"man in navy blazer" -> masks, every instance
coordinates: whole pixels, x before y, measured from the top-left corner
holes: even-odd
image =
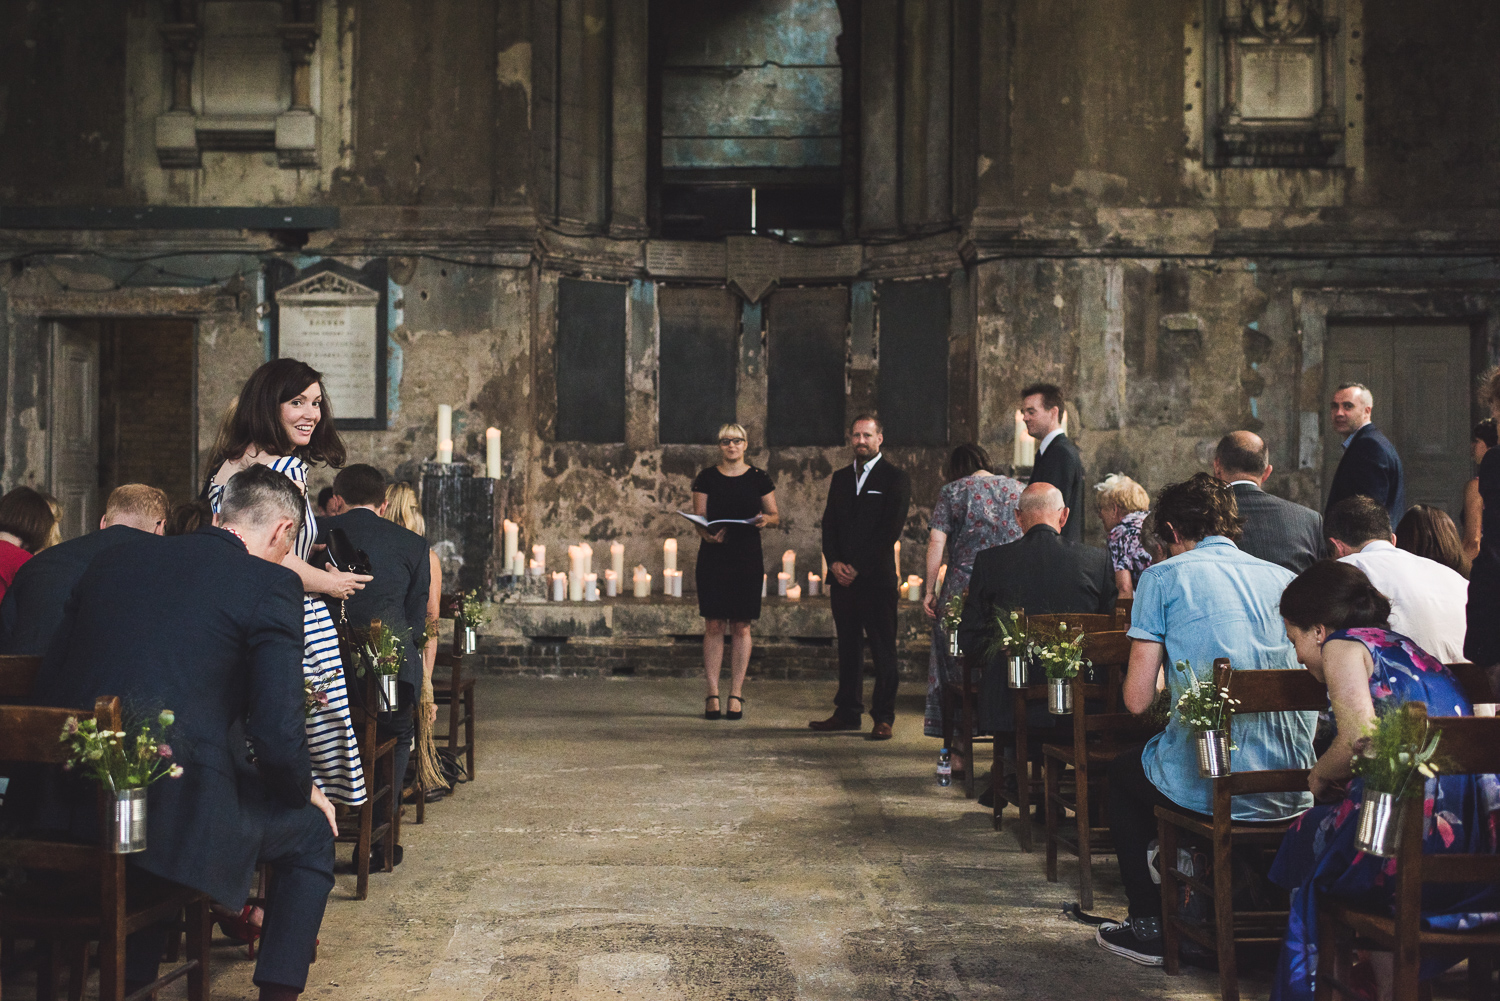
[[[1387,509],[1393,524],[1399,523],[1406,510],[1402,462],[1394,446],[1372,423],[1373,397],[1368,387],[1358,383],[1344,383],[1334,393],[1331,405],[1331,422],[1334,430],[1343,437],[1344,454],[1334,474],[1323,517],[1340,501],[1351,496],[1362,495],[1371,497]]]
[[[333,808],[312,783],[304,713],[302,584],[295,573],[278,565],[290,550],[303,520],[304,498],[287,477],[255,463],[230,479],[215,526],[184,537],[140,539],[108,550],[94,559],[69,598],[58,640],[49,651],[32,700],[38,704],[89,709],[98,695],[121,696],[126,723],[170,708],[176,719],[167,736],[183,774],[150,787],[147,850],[129,857],[132,868],[201,891],[234,910],[244,905],[258,863],[270,864],[273,873],[255,978],[263,998],[293,998],[303,989],[333,877]],[[80,779],[65,779],[53,799],[18,817],[27,827],[68,829],[76,836],[98,836],[94,786]],[[156,979],[166,929],[161,926],[134,933],[127,942],[127,990]]]
[[[1037,383],[1022,389],[1022,417],[1029,435],[1037,440],[1037,450],[1029,483],[1050,483],[1060,491],[1065,507],[1073,514],[1062,527],[1061,536],[1066,541],[1081,542],[1085,510],[1084,501],[1084,472],[1078,447],[1068,437],[1062,427],[1063,397],[1059,387],[1049,383]]]
[[[808,723],[816,731],[859,730],[863,713],[863,648],[868,637],[875,674],[870,709],[873,724],[870,739],[883,740],[891,738],[897,686],[896,632],[898,588],[893,546],[899,539],[909,510],[911,489],[909,475],[882,457],[883,427],[875,415],[860,414],[851,425],[850,440],[855,462],[833,473],[822,521],[822,549],[829,566],[828,594],[838,637],[839,683],[832,717]]]
[[[144,534],[161,536],[169,510],[167,496],[159,489],[143,484],[125,484],[110,492],[99,531],[70,540],[39,552],[19,568],[0,605],[0,654],[43,656],[61,624],[66,600],[92,560],[107,549],[142,538]]]

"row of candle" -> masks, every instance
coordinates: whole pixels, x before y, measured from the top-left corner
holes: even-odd
[[[451,464],[453,459],[452,406],[441,403],[438,407],[437,428],[438,436],[437,462],[441,464]],[[486,477],[496,479],[501,478],[501,433],[499,429],[491,427],[486,430]]]

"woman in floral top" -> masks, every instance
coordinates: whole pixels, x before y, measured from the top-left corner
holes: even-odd
[[[981,550],[1017,540],[1021,534],[1016,515],[1022,485],[1013,478],[990,472],[988,454],[977,444],[964,444],[953,451],[944,472],[946,481],[932,510],[927,558],[927,580],[936,582],[946,547],[948,559],[941,591],[930,587],[923,605],[929,618],[936,621],[952,596],[967,591],[975,557]],[[947,634],[934,622],[924,727],[926,736],[944,737],[945,689],[959,683],[958,659],[949,656]],[[955,756],[952,763],[955,773],[968,766]]]
[[[1149,509],[1149,496],[1140,484],[1121,473],[1114,473],[1095,486],[1100,517],[1108,534],[1108,546],[1115,575],[1119,598],[1131,598],[1142,572],[1153,564],[1152,556],[1140,543],[1141,528]]]

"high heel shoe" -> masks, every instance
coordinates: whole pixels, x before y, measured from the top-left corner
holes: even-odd
[[[246,946],[248,958],[254,959],[258,940],[261,934],[261,926],[251,922],[252,915],[257,908],[254,904],[247,903],[237,915],[226,912],[216,912],[216,922],[221,932],[232,941]]]
[[[743,716],[743,708],[745,700],[741,696],[730,695],[728,699],[739,703],[741,707],[740,710],[726,710],[724,718],[728,720],[740,720]]]
[[[717,720],[721,718],[721,713],[718,707],[719,700],[719,696],[709,696],[705,698],[705,710],[703,715],[705,720]],[[714,703],[714,708],[709,708],[710,703]]]

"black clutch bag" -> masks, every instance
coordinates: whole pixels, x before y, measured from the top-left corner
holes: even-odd
[[[335,527],[330,530],[328,537],[327,552],[331,563],[335,569],[348,573],[374,576],[369,558],[366,553],[355,546],[342,528]]]

